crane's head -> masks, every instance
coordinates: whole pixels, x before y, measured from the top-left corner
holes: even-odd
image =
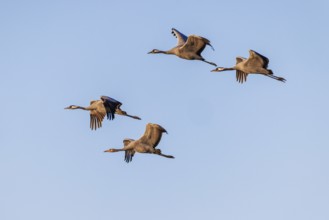
[[[213,72],[217,72],[224,71],[225,68],[223,67],[218,67],[210,71]]]
[[[71,110],[80,108],[80,107],[75,105],[71,105],[63,109],[71,109]]]
[[[115,149],[109,149],[107,150],[103,151],[105,152],[117,152],[117,150]]]
[[[152,54],[163,53],[163,52],[157,49],[153,49],[152,51],[148,52],[148,54]]]

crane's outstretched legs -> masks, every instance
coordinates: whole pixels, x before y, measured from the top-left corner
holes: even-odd
[[[123,111],[119,108],[117,108],[115,113],[119,115],[121,115],[133,118],[139,120],[141,120],[141,118],[137,116],[133,116],[128,114],[124,111]]]
[[[202,59],[202,61],[212,65],[216,66],[218,65],[212,62],[207,61],[204,59]]]
[[[264,74],[267,76],[273,79],[275,79],[282,82],[287,82],[285,81],[287,80],[282,77],[280,77],[272,75],[274,73],[270,74]]]
[[[160,149],[156,149],[154,153],[155,154],[159,155],[160,156],[167,157],[165,158],[170,158],[174,159],[174,156],[162,154]]]

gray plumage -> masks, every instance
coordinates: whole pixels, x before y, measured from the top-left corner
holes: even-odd
[[[65,108],[66,109],[74,110],[76,109],[80,109],[90,111],[90,127],[92,130],[96,130],[98,128],[102,127],[102,122],[106,115],[109,120],[113,120],[115,118],[115,114],[126,116],[136,119],[141,120],[138,116],[132,116],[126,113],[125,111],[121,110],[120,105],[121,107],[122,103],[114,99],[107,96],[101,96],[101,100],[95,100],[91,101],[89,106],[88,107],[84,107],[75,105],[71,105]]]
[[[274,76],[272,70],[268,69],[268,67],[269,59],[253,50],[249,50],[249,57],[248,59],[241,57],[236,57],[236,64],[235,66],[230,68],[218,67],[215,69],[211,71],[213,72],[217,72],[229,70],[236,70],[236,78],[239,83],[244,83],[247,79],[248,74],[261,74],[277,80],[283,82],[287,81],[283,77]]]
[[[157,124],[148,123],[146,126],[146,129],[142,137],[137,140],[129,139],[124,139],[123,141],[124,147],[120,149],[112,149],[106,150],[103,152],[114,152],[125,151],[125,156],[124,160],[128,163],[131,162],[135,152],[142,153],[156,154],[167,158],[174,158],[173,156],[169,155],[162,154],[161,150],[156,148],[160,141],[162,136],[162,133],[167,133],[167,132],[164,128]]]
[[[156,49],[154,49],[148,53],[151,54],[159,54],[157,53],[170,54],[175,55],[181,58],[189,60],[199,60],[208,63],[212,65],[217,66],[215,63],[207,61],[201,56],[202,51],[203,51],[206,46],[207,45],[211,47],[213,50],[213,48],[208,39],[195,35],[191,35],[187,37],[176,29],[172,28],[172,33],[177,39],[177,45],[173,48],[167,51],[163,51]]]

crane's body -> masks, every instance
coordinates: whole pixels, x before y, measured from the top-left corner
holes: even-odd
[[[160,149],[156,149],[156,147],[160,141],[162,136],[162,133],[167,133],[167,132],[164,128],[157,124],[148,123],[146,127],[146,129],[142,137],[137,140],[131,139],[123,139],[124,147],[120,149],[116,149],[112,148],[113,149],[106,150],[103,152],[116,152],[125,151],[125,159],[124,159],[127,163],[131,162],[135,152],[142,153],[156,154],[167,158],[174,158],[173,156],[169,155],[162,154],[161,150]]]
[[[88,107],[84,107],[75,105],[71,105],[65,108],[66,109],[74,110],[76,109],[80,109],[90,111],[90,127],[92,130],[96,130],[98,128],[102,127],[102,122],[106,115],[108,119],[108,120],[112,120],[115,118],[115,114],[121,115],[129,117],[140,120],[141,119],[137,116],[133,116],[128,114],[120,108],[122,104],[122,103],[114,99],[107,96],[102,96],[101,95],[100,100],[95,100],[91,101],[89,106]]]
[[[195,35],[191,35],[187,37],[176,29],[172,28],[172,33],[177,39],[177,45],[173,48],[169,50],[165,51],[154,49],[148,53],[151,54],[159,54],[159,53],[171,55],[175,55],[183,59],[192,60],[199,60],[215,66],[217,66],[215,63],[207,61],[201,56],[202,51],[203,51],[206,46],[207,45],[211,47],[213,50],[213,48],[208,39]]]
[[[249,58],[247,59],[243,57],[236,57],[236,65],[232,67],[228,68],[222,67],[218,67],[215,69],[211,71],[214,72],[218,72],[230,70],[236,70],[236,78],[238,82],[242,83],[246,81],[247,79],[248,74],[259,74],[264,75],[282,82],[286,81],[283,77],[274,76],[272,70],[268,68],[269,59],[253,50],[249,50]]]

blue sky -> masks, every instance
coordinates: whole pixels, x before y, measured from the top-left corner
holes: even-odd
[[[325,67],[329,46],[328,13],[329,5],[328,1],[208,1],[111,1],[0,1],[0,70],[2,78],[0,82],[1,105],[0,142],[0,220],[44,220],[163,219],[286,220],[329,219],[329,160],[328,71]],[[212,73],[213,66],[197,61],[188,61],[171,56],[146,54],[152,49],[171,49],[177,42],[170,32],[173,26],[186,35],[195,34],[209,38],[216,51],[206,48],[202,55],[208,60],[226,67],[234,65],[236,56],[248,57],[248,50],[252,49],[270,58],[270,67],[274,73],[287,79],[285,84],[260,75],[250,75],[246,84],[236,83],[234,72]],[[123,153],[110,154],[102,153],[106,148],[121,147],[123,138],[140,138],[148,122],[161,124],[170,133],[163,136],[159,147],[165,153],[177,157],[171,160],[153,155],[136,154],[131,164],[123,162]],[[96,131],[89,130],[89,112],[63,110],[67,106],[73,104],[85,106],[92,100],[98,99],[103,94],[123,102],[122,109],[143,119],[139,121],[119,116],[113,121],[105,121],[102,128]]]

